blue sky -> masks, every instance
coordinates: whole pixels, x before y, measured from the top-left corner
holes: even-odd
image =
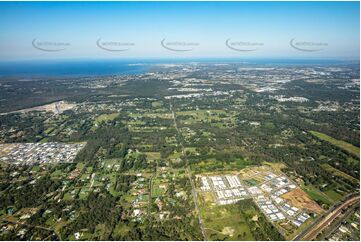
[[[132,58],[165,57],[178,58],[201,57],[252,58],[320,58],[345,59],[359,59],[360,26],[359,2],[105,2],[0,2],[0,60],[86,58],[96,59],[101,58]],[[191,51],[171,51],[160,46],[163,39],[168,43],[176,43],[175,49],[183,49],[179,42],[196,44]],[[130,43],[126,51],[107,51],[98,47],[96,42],[100,38],[100,46],[112,42],[111,49],[121,48],[113,43]],[[307,43],[302,48],[310,49],[317,48],[312,45],[323,44],[319,51],[300,51],[290,45],[291,38],[300,43]],[[259,43],[255,51],[236,51],[227,47],[225,43],[228,38],[233,43],[244,43],[235,47],[242,49],[252,49],[249,44]],[[45,49],[55,48],[54,44],[61,45],[62,51],[49,52],[34,48],[42,44]],[[31,42],[36,39],[34,47]]]

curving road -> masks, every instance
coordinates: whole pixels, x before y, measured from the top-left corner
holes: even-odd
[[[328,226],[339,216],[341,215],[343,209],[360,202],[360,198],[361,197],[357,196],[349,199],[337,207],[329,211],[319,220],[318,220],[303,232],[294,239],[295,240],[306,241],[310,241],[316,238],[316,236],[320,233]]]

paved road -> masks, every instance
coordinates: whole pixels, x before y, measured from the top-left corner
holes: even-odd
[[[316,221],[316,224],[312,224],[312,226],[307,229],[302,233],[295,238],[294,240],[310,241],[316,238],[317,235],[321,232],[328,226],[341,214],[343,209],[348,207],[349,206],[359,202],[360,197],[356,196],[349,199],[337,207],[331,210],[326,214],[320,220]]]
[[[350,206],[346,213],[342,216],[341,215],[341,219],[338,219],[337,222],[332,223],[332,225],[330,227],[332,226],[331,230],[327,231],[327,234],[323,234],[322,237],[316,237],[318,241],[319,240],[325,240],[325,238],[329,237],[331,234],[339,228],[341,224],[354,214],[356,212],[355,209],[360,206],[356,204],[352,205],[354,206]]]
[[[156,161],[156,168],[149,181],[149,191],[148,208],[148,219],[150,222],[152,218],[151,215],[151,211],[152,197],[153,181],[153,179],[157,177],[158,175],[158,161]]]
[[[179,130],[177,125],[176,118],[173,108],[172,104],[170,102],[170,109],[172,113],[173,118],[175,127],[179,137],[181,137],[181,139],[180,144],[182,149],[182,153],[186,163],[186,169],[187,175],[191,185],[192,189],[192,195],[193,195],[196,212],[197,212],[201,230],[205,241],[208,241],[207,236],[203,220],[201,216],[201,215],[198,203],[197,194],[194,183],[192,178],[191,173],[189,166],[187,157],[185,151],[183,143],[183,139],[181,134]]]
[[[151,214],[150,207],[151,209],[152,197],[152,185],[153,179],[154,177],[152,176],[149,181],[149,192],[148,205],[148,209],[147,213],[149,222],[151,219],[150,212]]]

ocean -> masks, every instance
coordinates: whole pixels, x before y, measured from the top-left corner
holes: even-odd
[[[344,64],[344,61],[332,60],[317,60],[283,59],[250,59],[244,60],[240,59],[214,58],[200,58],[196,59],[149,59],[127,60],[59,60],[13,61],[0,61],[0,77],[14,77],[25,78],[48,77],[56,77],[97,76],[120,75],[142,74],[146,72],[155,64],[191,63],[240,63],[254,65],[314,65],[337,64]]]
[[[137,61],[92,60],[62,61],[45,61],[22,61],[0,62],[0,77],[21,77],[25,78],[38,77],[54,77],[95,76],[115,75],[124,74],[140,74],[146,72],[150,66],[149,63],[141,63]]]

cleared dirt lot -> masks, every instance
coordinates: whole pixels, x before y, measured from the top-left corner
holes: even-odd
[[[55,102],[48,104],[25,109],[17,110],[18,111],[8,112],[11,113],[15,113],[19,112],[24,113],[34,111],[43,111],[47,112],[60,113],[66,110],[68,110],[73,108],[77,105],[70,103],[68,103],[64,101],[58,101],[60,102]],[[6,113],[5,113],[3,114],[8,114]]]
[[[282,195],[281,197],[287,200],[294,206],[298,208],[303,208],[309,210],[318,214],[322,213],[324,210],[315,202],[302,190],[299,188],[297,188],[293,190]]]

